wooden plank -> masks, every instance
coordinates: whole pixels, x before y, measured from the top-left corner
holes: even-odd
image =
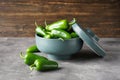
[[[30,36],[34,36],[34,28],[35,30],[34,22],[35,20],[40,24],[44,25],[44,21],[46,20],[48,24],[53,22],[57,20],[64,19],[72,20],[72,18],[76,18],[78,23],[82,25],[84,28],[89,27],[93,29],[96,33],[102,37],[120,37],[120,26],[119,28],[120,22],[120,14],[119,16],[120,10],[119,11],[120,5],[120,1],[118,0],[77,0],[51,0],[53,1],[48,0],[42,1],[44,0],[16,0],[0,0],[0,36],[9,36],[14,37],[18,36],[25,37]],[[102,29],[110,29],[105,32],[101,32],[104,30]]]

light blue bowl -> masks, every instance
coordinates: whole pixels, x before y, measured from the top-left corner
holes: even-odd
[[[48,58],[56,59],[57,60],[70,59],[71,55],[77,53],[75,52],[79,52],[83,45],[83,41],[79,38],[74,38],[62,41],[63,40],[55,39],[49,39],[43,38],[37,35],[35,35],[36,40],[36,44],[38,48],[41,52],[46,53],[48,56]]]

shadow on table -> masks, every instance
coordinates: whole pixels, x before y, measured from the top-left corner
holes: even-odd
[[[99,60],[107,63],[111,62],[109,63],[119,61],[119,54],[108,52],[110,53],[106,53],[106,56],[102,57],[99,56],[91,50],[81,50],[81,51],[73,55],[72,56],[70,60],[70,62],[86,62],[95,61],[99,61]]]
[[[81,51],[77,53],[72,55],[71,60],[76,60],[87,61],[96,59],[100,59],[103,58],[97,55],[97,54],[92,51],[88,50],[81,50]]]
[[[63,67],[59,67],[56,69],[43,71],[38,71],[41,72],[51,72],[58,71],[62,69],[63,69]]]

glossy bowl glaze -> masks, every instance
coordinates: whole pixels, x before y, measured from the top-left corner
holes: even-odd
[[[35,35],[36,43],[37,46],[40,51],[47,54],[49,58],[60,60],[66,59],[70,59],[71,55],[77,53],[75,52],[79,52],[83,45],[83,41],[79,38],[74,38],[62,41],[63,40],[57,39],[49,39],[43,38],[37,35]]]

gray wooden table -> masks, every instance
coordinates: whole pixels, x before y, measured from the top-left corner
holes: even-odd
[[[35,44],[35,39],[33,38],[2,38],[1,36],[0,41],[0,80],[120,80],[120,38],[102,38],[99,43],[101,44],[106,51],[107,52],[105,57],[103,58],[99,57],[93,52],[85,45],[83,47],[81,51],[73,56],[71,60],[60,61],[56,61],[60,64],[59,65],[61,68],[58,70],[46,72],[44,72],[30,71],[28,66],[24,64],[22,59],[20,59],[19,54],[21,51],[25,52],[26,48],[33,44]],[[37,54],[45,56],[47,57],[47,55],[43,53],[39,53]]]

